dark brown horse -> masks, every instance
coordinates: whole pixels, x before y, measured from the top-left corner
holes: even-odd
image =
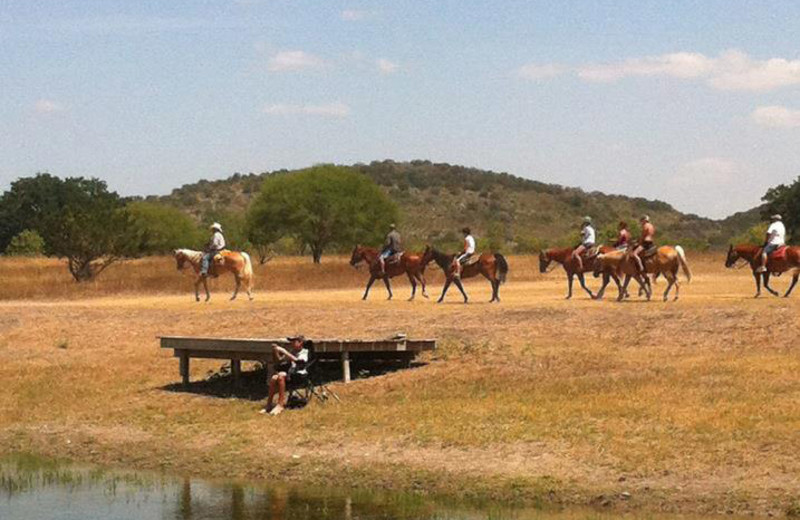
[[[738,261],[743,260],[750,265],[755,280],[757,291],[754,297],[759,297],[761,293],[761,281],[763,276],[764,286],[771,295],[779,296],[778,292],[772,289],[769,285],[771,275],[779,275],[785,271],[795,270],[790,286],[783,297],[788,297],[797,283],[800,276],[800,247],[794,246],[787,246],[785,253],[782,258],[777,259],[771,254],[767,264],[767,271],[759,274],[757,270],[761,264],[761,256],[763,248],[761,246],[746,244],[730,245],[725,264],[727,268],[732,268]]]
[[[448,255],[435,249],[431,249],[433,259],[445,274],[446,278],[442,293],[437,303],[441,303],[444,299],[448,289],[453,282],[459,290],[464,298],[464,304],[469,301],[460,279],[482,275],[489,281],[492,287],[492,297],[490,302],[499,302],[499,286],[506,281],[509,269],[508,264],[504,256],[498,253],[482,253],[476,262],[463,267],[460,277],[454,276],[454,260],[456,255]]]
[[[584,273],[595,271],[596,256],[583,259],[583,267],[582,272],[579,268],[577,261],[572,255],[574,248],[550,248],[541,251],[539,256],[540,266],[540,272],[545,273],[549,272],[551,263],[561,264],[566,273],[568,281],[568,293],[565,299],[571,299],[573,292],[573,282],[575,277],[577,277],[582,288],[588,293],[591,298],[596,299],[595,294],[586,286]],[[603,284],[604,288],[608,284],[610,279],[614,280],[619,290],[621,295],[623,294],[619,278],[613,270],[603,270],[595,276],[603,275]],[[612,247],[606,246],[600,246],[599,250],[599,254],[604,254],[616,250]]]
[[[374,248],[356,245],[351,256],[350,265],[356,267],[363,261],[369,266],[370,274],[362,300],[366,300],[372,285],[377,279],[383,279],[388,292],[388,300],[392,299],[393,295],[389,279],[406,273],[412,286],[412,292],[409,301],[415,298],[417,282],[421,284],[423,297],[428,298],[424,273],[425,269],[432,259],[431,251],[428,246],[422,254],[405,252],[398,262],[385,262],[385,273],[382,273],[378,259],[380,251]]]

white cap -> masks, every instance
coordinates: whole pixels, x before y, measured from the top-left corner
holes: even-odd
[[[221,226],[219,223],[215,222],[210,226],[210,229],[215,230],[213,229],[220,231],[221,233],[222,229]]]
[[[782,216],[779,214],[775,214],[771,216],[770,219],[774,221],[782,221]]]

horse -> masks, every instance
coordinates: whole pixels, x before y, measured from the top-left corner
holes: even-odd
[[[454,276],[454,260],[456,256],[443,253],[435,249],[431,249],[433,259],[445,274],[446,280],[440,298],[436,301],[441,304],[452,282],[456,284],[464,299],[464,304],[469,301],[460,279],[472,277],[480,274],[490,281],[492,288],[492,297],[490,302],[500,302],[499,293],[499,288],[501,284],[505,283],[509,269],[507,261],[501,253],[482,253],[476,262],[463,266],[460,277]]]
[[[652,288],[647,274],[661,275],[667,279],[668,284],[663,295],[663,300],[667,302],[671,288],[675,286],[675,293],[674,300],[678,300],[680,284],[677,276],[681,269],[687,280],[687,283],[691,281],[692,276],[684,250],[680,245],[673,246],[660,246],[654,254],[641,258],[646,272],[640,273],[635,259],[630,251],[620,250],[598,255],[595,269],[596,273],[609,269],[613,269],[619,274],[625,274],[625,280],[617,301],[621,301],[624,297],[631,279],[636,279],[645,292],[649,301],[652,295]],[[597,298],[601,299],[607,285],[606,281],[598,293]]]
[[[427,293],[424,272],[427,265],[432,259],[429,246],[422,254],[404,252],[398,262],[385,262],[385,273],[381,273],[379,259],[380,251],[374,248],[356,245],[351,255],[350,266],[357,267],[362,260],[369,266],[370,274],[362,300],[366,300],[373,282],[378,279],[383,279],[388,292],[388,300],[392,299],[393,295],[389,279],[403,274],[407,275],[412,287],[412,292],[408,301],[413,301],[416,294],[417,282],[421,283],[422,294],[425,298],[429,297]]]
[[[764,286],[771,295],[779,296],[778,292],[769,287],[769,279],[772,274],[778,275],[789,270],[795,270],[790,286],[783,297],[788,297],[797,283],[800,276],[800,247],[794,246],[787,246],[783,259],[775,259],[771,254],[767,264],[767,271],[759,274],[757,270],[761,264],[761,256],[763,248],[761,246],[744,244],[730,245],[725,264],[729,268],[733,267],[739,260],[744,260],[750,264],[757,288],[755,299],[761,295],[761,275],[763,274]]]
[[[215,276],[227,271],[234,275],[236,285],[231,300],[235,300],[237,296],[242,283],[244,283],[249,299],[252,300],[253,271],[251,259],[248,253],[223,250],[213,257],[208,273]],[[210,295],[207,283],[207,277],[200,274],[202,261],[204,253],[188,249],[175,249],[174,253],[178,271],[183,270],[186,264],[190,264],[194,271],[196,276],[194,285],[196,301],[200,301],[199,286],[202,282],[206,295],[205,301],[209,301]]]
[[[596,297],[586,285],[585,278],[583,273],[587,272],[594,271],[596,257],[583,258],[583,270],[579,272],[579,267],[576,259],[572,256],[573,248],[551,248],[540,251],[539,255],[540,271],[542,274],[549,272],[549,267],[552,261],[562,265],[566,273],[568,281],[568,293],[565,299],[571,299],[573,292],[573,285],[574,277],[577,277],[582,288],[588,293],[591,298],[595,299]],[[622,291],[619,279],[614,270],[607,270],[603,272],[604,286],[608,284],[609,278],[613,278],[619,290]],[[612,247],[606,246],[600,246],[599,253],[608,253],[616,250]],[[595,276],[599,276],[598,272]]]

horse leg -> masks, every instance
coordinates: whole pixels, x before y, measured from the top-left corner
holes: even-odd
[[[590,298],[594,299],[595,297],[591,290],[586,286],[585,282],[585,278],[583,273],[579,273],[577,274],[581,287],[589,294]]]
[[[231,301],[235,300],[238,294],[240,288],[241,282],[239,275],[235,275],[235,288],[232,296],[230,299]]]
[[[195,294],[196,302],[200,302],[199,290],[199,286],[201,282],[201,277],[197,276],[199,277],[195,280],[194,289],[195,287]]]
[[[566,297],[567,300],[571,299],[573,290],[573,276],[575,276],[571,273],[568,273],[568,293]]]
[[[452,281],[452,278],[447,278],[440,297],[437,301],[437,303],[441,303],[444,299],[447,291]]]
[[[754,294],[754,298],[756,298],[760,297],[761,291],[761,273],[753,272],[755,273],[753,273],[757,289],[757,291],[755,295]]]
[[[372,274],[366,286],[365,292],[362,298],[362,300],[366,300],[368,296],[370,289],[376,279],[377,278],[373,275]]]
[[[593,299],[597,300],[602,300],[605,290],[610,281],[610,276],[608,272],[603,272],[602,277],[602,283],[600,288]],[[619,287],[619,282],[617,279],[617,284]]]
[[[424,276],[424,274],[418,273],[417,272],[416,276],[421,285],[423,297],[427,299],[429,298],[429,296],[426,289],[426,280]]]
[[[388,295],[387,300],[391,300],[393,296],[393,295],[390,284],[389,277],[384,275],[383,280],[385,285],[388,292]]]
[[[800,278],[800,271],[795,273],[792,279],[790,286],[784,295],[785,298],[788,298],[798,281],[798,278]]]
[[[772,289],[769,285],[770,274],[768,271],[767,273],[763,273],[764,279],[764,288],[766,288],[770,294],[777,297],[779,294],[778,292]]]
[[[410,297],[408,301],[413,301],[415,297],[416,290],[417,284],[415,278],[410,274],[408,274],[408,278],[412,286],[412,292]]]
[[[493,283],[493,288],[494,296],[493,301],[497,302],[500,303],[499,292],[500,284],[501,286],[500,280],[494,280]]]
[[[203,277],[202,280],[204,288],[206,294],[206,298],[205,300],[207,303],[210,299],[210,293],[208,288],[207,277]]]
[[[619,293],[617,300],[617,301],[621,301],[623,300],[626,293],[627,293],[627,289],[631,279],[631,275],[626,275],[622,288]]]
[[[464,304],[468,303],[468,298],[466,293],[464,289],[460,278],[455,278],[454,281],[457,287],[460,291],[464,299]]]
[[[673,285],[676,285],[676,299],[677,297],[677,292],[676,277],[670,273],[665,273],[664,275],[668,282],[666,289],[663,295],[663,300],[665,303],[668,299],[669,293]]]

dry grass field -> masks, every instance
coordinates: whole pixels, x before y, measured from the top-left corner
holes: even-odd
[[[0,310],[0,449],[66,457],[94,463],[212,476],[297,480],[340,486],[364,486],[528,502],[575,503],[675,511],[785,514],[800,511],[800,297],[752,299],[753,281],[747,270],[724,270],[721,255],[688,255],[695,275],[677,303],[592,301],[582,294],[567,302],[562,271],[541,275],[534,257],[510,257],[510,282],[501,289],[502,304],[487,304],[491,291],[484,279],[466,281],[473,302],[463,306],[454,292],[442,306],[423,299],[407,303],[408,283],[396,283],[396,301],[386,302],[384,287],[376,286],[369,302],[359,301],[366,276],[335,257],[316,267],[306,259],[278,259],[257,270],[256,301],[227,301],[233,280],[218,279],[210,304],[193,302],[189,278],[179,275],[170,259],[146,259],[110,268],[95,284],[77,285],[69,281],[64,267],[50,260],[4,260]],[[169,385],[178,381],[178,361],[158,348],[157,335],[271,336],[300,332],[312,337],[383,337],[400,331],[414,337],[438,337],[440,349],[420,367],[335,385],[342,404],[317,404],[273,418],[258,414],[260,401],[215,393],[173,391]],[[224,363],[194,361],[191,377],[201,380]],[[431,268],[431,296],[438,295],[442,275]],[[785,289],[786,275],[773,284]]]

